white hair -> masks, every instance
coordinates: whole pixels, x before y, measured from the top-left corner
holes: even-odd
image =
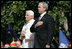
[[[29,10],[25,11],[30,13],[30,16],[34,16],[34,12],[31,10]]]

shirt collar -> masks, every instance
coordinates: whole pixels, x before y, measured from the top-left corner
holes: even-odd
[[[40,15],[42,17],[47,13],[45,12]]]

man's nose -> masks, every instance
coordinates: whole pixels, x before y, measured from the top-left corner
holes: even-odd
[[[40,8],[37,9],[40,10]]]
[[[26,15],[25,17],[27,17]]]

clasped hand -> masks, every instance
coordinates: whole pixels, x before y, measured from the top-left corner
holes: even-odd
[[[38,21],[35,26],[36,27],[38,27],[42,25],[43,23],[43,21]]]

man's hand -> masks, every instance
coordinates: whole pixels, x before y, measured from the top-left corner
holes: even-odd
[[[29,38],[31,39],[25,39],[27,42],[34,41],[34,38]]]
[[[21,37],[22,41],[24,37],[25,39],[25,34],[23,33],[22,32]]]
[[[50,48],[50,45],[46,45],[46,48]]]
[[[42,25],[43,23],[43,21],[40,21],[36,23],[35,27],[38,27]]]

